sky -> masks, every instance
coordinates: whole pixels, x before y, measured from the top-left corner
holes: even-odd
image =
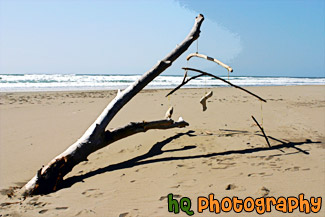
[[[137,1],[115,0],[0,0],[0,74],[50,73],[95,74],[143,74],[163,58],[184,39],[192,28],[196,16],[200,13],[205,16],[198,44],[198,52],[213,57],[231,66],[234,70],[233,75],[248,76],[282,76],[305,77],[325,77],[325,0],[230,0],[226,1],[216,0],[141,0]],[[178,58],[163,74],[183,75],[182,67],[187,66],[222,75],[228,74],[225,69],[211,62],[202,59],[192,58],[188,63],[185,58],[188,54],[197,51],[197,44],[195,41],[188,51]]]

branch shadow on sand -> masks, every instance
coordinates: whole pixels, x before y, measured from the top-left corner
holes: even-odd
[[[137,166],[155,163],[169,161],[183,160],[203,158],[208,158],[216,156],[222,156],[236,154],[248,154],[267,151],[274,150],[279,150],[283,152],[281,149],[284,148],[294,148],[299,152],[291,153],[287,153],[290,154],[303,153],[308,155],[310,152],[297,147],[304,144],[317,143],[322,143],[318,141],[311,141],[309,138],[302,142],[297,142],[283,141],[268,135],[268,138],[280,143],[271,147],[258,147],[236,150],[231,150],[222,152],[205,154],[189,156],[168,157],[151,159],[150,158],[160,155],[164,153],[169,152],[183,151],[196,148],[197,147],[193,145],[189,146],[184,146],[183,148],[166,150],[162,150],[164,146],[176,139],[186,135],[189,136],[198,136],[192,133],[196,132],[191,130],[185,133],[179,133],[160,142],[155,143],[150,150],[146,153],[142,155],[133,158],[126,161],[111,165],[91,171],[85,174],[73,176],[63,180],[57,190],[68,188],[77,183],[82,182],[86,179],[94,176],[108,172],[130,168]],[[235,134],[241,133],[245,134],[249,132],[240,132],[236,131]],[[263,136],[263,135],[255,133],[254,135]]]

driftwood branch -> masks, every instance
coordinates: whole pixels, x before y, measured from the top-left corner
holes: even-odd
[[[165,119],[171,119],[173,112],[173,106],[170,106],[168,110],[166,111],[165,115]]]
[[[93,124],[88,129],[81,138],[62,153],[56,157],[46,166],[41,168],[33,178],[22,188],[20,193],[24,196],[47,193],[56,190],[58,184],[62,181],[64,176],[72,170],[72,168],[81,162],[86,161],[88,156],[92,153],[106,146],[111,143],[127,136],[132,135],[138,132],[144,132],[149,129],[167,129],[177,127],[184,127],[188,124],[183,121],[175,122],[171,120],[164,120],[152,122],[134,123],[111,132],[105,130],[107,126],[117,113],[137,94],[156,77],[172,64],[180,55],[184,53],[195,40],[199,37],[201,25],[204,19],[203,15],[200,14],[196,17],[194,25],[189,34],[177,47],[162,60],[158,62],[155,66],[144,74],[140,78],[127,88],[116,96],[108,105]]]
[[[208,100],[211,96],[212,98],[213,92],[214,91],[211,91],[207,93],[200,99],[200,104],[201,102],[202,106],[203,111],[206,111],[207,107],[206,105],[207,101],[207,98]]]
[[[195,40],[199,37],[200,31],[200,27],[204,19],[203,15],[199,14],[196,18],[195,23],[191,31],[187,37],[170,53],[162,60],[157,63],[154,67],[147,72],[140,78],[122,92],[120,97],[110,103],[96,121],[93,125],[98,125],[99,130],[104,130],[108,124],[123,106],[126,104],[139,92],[156,77],[160,74],[172,64],[180,55],[184,53]]]
[[[196,53],[192,53],[190,54],[185,58],[188,60],[193,57],[198,57],[214,62],[221,66],[225,68],[230,72],[233,72],[233,69],[231,67],[216,59],[202,54]]]
[[[118,128],[112,131],[107,131],[105,141],[109,144],[119,140],[138,133],[143,132],[154,129],[164,129],[179,128],[183,128],[190,125],[188,123],[180,118],[181,119],[175,122],[174,120],[170,119],[166,119],[148,122],[142,121],[144,122],[132,122],[127,125],[123,127]]]
[[[254,121],[260,129],[263,134],[264,137],[269,147],[271,148],[271,146],[269,142],[268,138],[265,133],[263,127],[261,127],[257,120],[253,117],[255,116],[251,116]]]
[[[204,75],[209,76],[222,81],[234,87],[244,91],[249,94],[255,97],[264,102],[268,102],[266,100],[247,90],[239,86],[235,85],[228,81],[212,74],[202,71],[197,69],[184,67],[184,68],[181,69],[187,70],[194,71]],[[182,86],[185,84],[181,85]]]

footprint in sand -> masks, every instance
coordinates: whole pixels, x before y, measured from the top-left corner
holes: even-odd
[[[203,164],[207,164],[209,162],[207,160],[203,160],[202,163]]]
[[[173,194],[173,198],[181,198],[182,196],[177,194]],[[168,196],[161,196],[159,200],[161,201],[168,198],[166,197]]]
[[[83,210],[78,212],[75,216],[84,216],[86,215],[84,214],[88,214],[86,216],[89,216],[89,214],[91,214],[95,215],[95,212],[93,210],[89,210],[85,209]]]
[[[262,176],[266,173],[262,172],[260,173],[252,173],[248,174],[248,177],[255,177],[259,175]]]
[[[96,198],[99,197],[105,193],[99,192],[97,191],[100,189],[88,189],[85,191],[81,193],[84,195],[86,195],[86,197]]]
[[[236,188],[237,188],[237,186],[233,184],[228,184],[225,189],[226,190],[232,190]]]
[[[258,192],[258,194],[262,196],[263,197],[265,197],[269,194],[270,190],[263,186]]]
[[[296,167],[286,168],[285,171],[299,171],[300,167],[294,166]]]
[[[38,202],[39,197],[34,197],[36,198],[33,198],[27,202],[27,204],[33,206],[38,207],[41,208],[39,207],[43,207],[48,203],[42,202]]]
[[[95,191],[100,189],[87,189],[86,191],[82,192],[82,194],[86,194],[91,191]]]
[[[266,157],[265,160],[270,160],[274,158],[275,157],[271,155],[271,156]]]
[[[268,176],[272,176],[273,174],[274,173],[269,173],[267,174],[263,172],[261,173],[251,173],[246,176],[251,177],[262,176],[263,177]]]
[[[222,167],[212,167],[212,169],[227,169],[228,167],[229,166],[226,166]]]
[[[67,207],[57,207],[54,209],[59,210],[64,210],[69,208]]]
[[[270,166],[275,167],[277,166],[276,162],[273,161],[269,163]]]
[[[40,210],[39,213],[42,214],[46,213],[48,210],[46,209],[42,209],[44,210]]]
[[[224,162],[226,163],[221,162],[218,164],[230,166],[233,165],[237,164],[234,162],[232,163],[228,162],[230,163]]]

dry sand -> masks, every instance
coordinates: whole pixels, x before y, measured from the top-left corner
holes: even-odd
[[[205,89],[182,89],[175,93],[169,101],[164,96],[169,90],[144,90],[122,109],[109,126],[112,128],[124,125],[131,121],[154,120],[162,118],[171,103],[174,107],[174,120],[181,116],[191,125],[183,129],[157,130],[139,134],[114,143],[94,153],[89,157],[89,161],[75,167],[66,178],[66,187],[48,195],[30,197],[20,203],[8,204],[19,200],[7,198],[8,188],[15,186],[20,186],[30,179],[42,165],[46,164],[80,137],[115,95],[115,91],[10,93],[1,93],[0,120],[0,188],[2,189],[0,215],[27,216],[188,216],[183,212],[177,215],[168,212],[166,196],[171,192],[177,197],[190,197],[195,216],[219,216],[209,212],[197,213],[196,197],[214,193],[216,198],[237,196],[243,199],[248,196],[255,198],[263,196],[296,196],[300,193],[305,193],[305,198],[325,196],[325,86],[297,86],[293,87],[249,87],[248,89],[268,100],[263,106],[263,114],[261,114],[261,103],[250,95],[233,88],[213,88],[214,94],[209,100],[207,111],[203,112],[199,100],[204,95]],[[263,125],[273,148],[268,149],[264,138],[250,116],[255,116],[260,123],[263,115]],[[262,216],[307,216],[296,209],[292,214],[280,213],[273,208],[271,213],[266,213]],[[220,214],[220,216],[259,216],[256,212],[239,214],[232,212]],[[325,212],[323,208],[319,213],[308,216],[325,216]]]

